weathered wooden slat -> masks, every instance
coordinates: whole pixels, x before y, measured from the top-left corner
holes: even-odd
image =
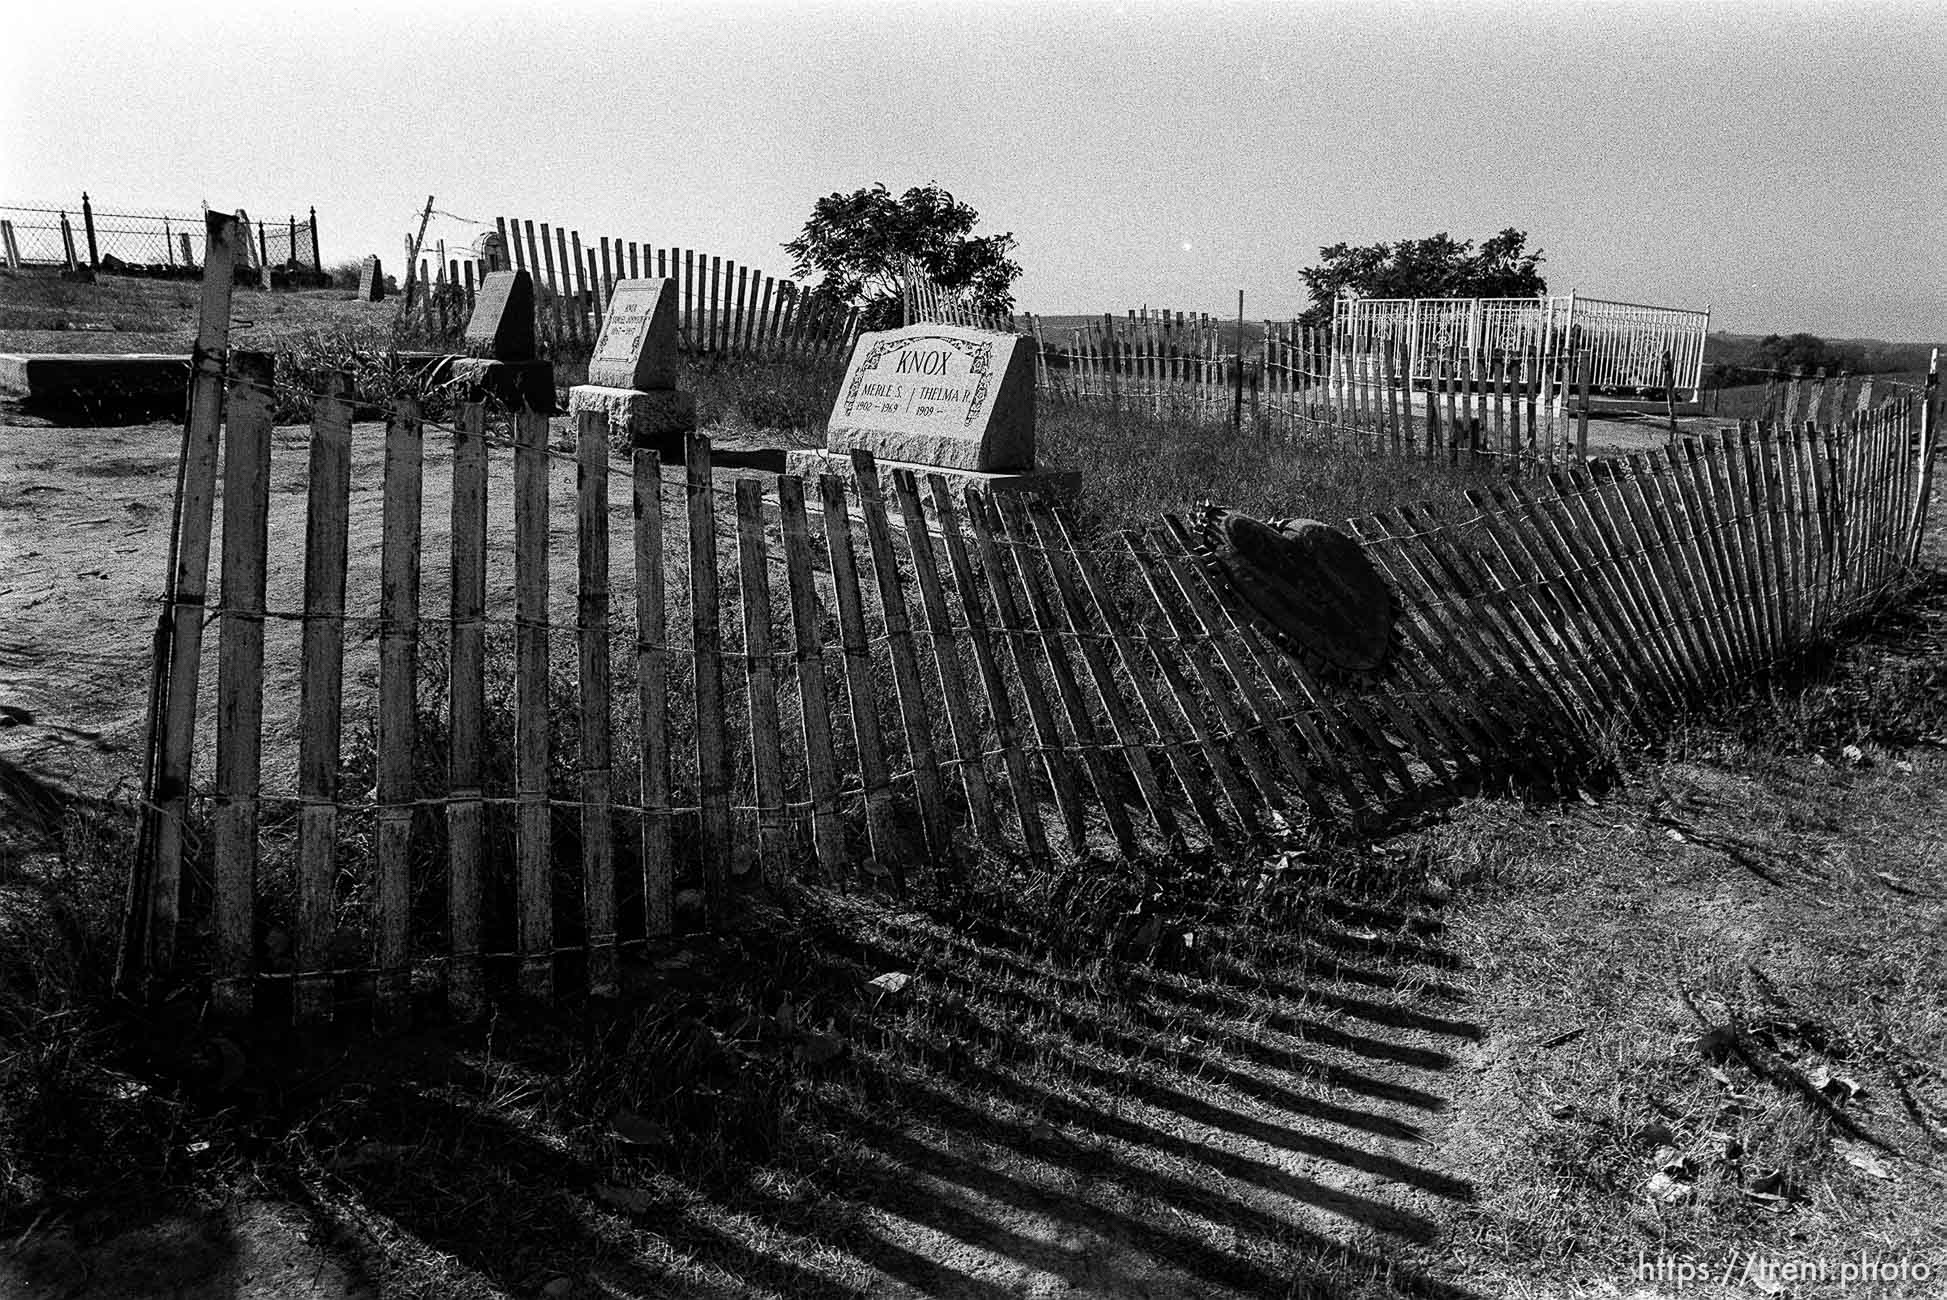
[[[1523,764],[1528,757],[1499,723],[1513,702],[1503,684],[1515,686],[1539,715],[1548,716],[1549,698],[1534,679],[1526,650],[1513,643],[1487,607],[1450,567],[1443,570],[1416,517],[1402,507],[1397,516],[1377,515],[1368,523],[1349,522],[1353,535],[1366,542],[1370,556],[1410,607],[1395,615],[1405,641],[1417,652],[1424,669],[1409,656],[1401,658],[1401,671],[1418,676],[1421,696],[1432,718],[1454,736],[1453,762],[1460,767],[1470,746],[1485,765],[1510,759]],[[1465,706],[1479,695],[1482,684],[1497,687],[1493,701],[1476,714]],[[1572,760],[1572,752],[1555,748],[1556,737],[1543,735],[1553,767]],[[1416,744],[1423,760],[1437,774],[1444,775],[1439,753]],[[1468,617],[1458,616],[1457,601],[1466,601]],[[1571,724],[1560,729],[1567,736],[1575,735]],[[1420,632],[1420,620],[1426,621],[1427,633]]]
[[[1657,476],[1674,508],[1705,572],[1713,603],[1712,620],[1720,630],[1726,650],[1727,666],[1735,680],[1742,680],[1755,662],[1746,631],[1738,595],[1730,576],[1730,561],[1722,543],[1720,523],[1699,491],[1692,457],[1699,452],[1692,439],[1652,456],[1653,465],[1660,459],[1669,472]]]
[[[844,479],[827,473],[819,478],[825,537],[838,613],[849,708],[864,798],[873,869],[902,883],[904,866],[910,855],[894,808],[877,700]]]
[[[220,595],[222,624],[218,655],[215,787],[212,1010],[223,1018],[248,1015],[253,1001],[255,899],[260,852],[258,834],[263,712],[264,608],[268,531],[272,358],[265,353],[231,353],[224,441],[223,524]]]
[[[1503,596],[1509,609],[1523,619],[1531,640],[1552,667],[1551,683],[1578,703],[1568,704],[1572,714],[1585,721],[1593,711],[1614,712],[1630,706],[1636,697],[1633,691],[1623,688],[1611,665],[1595,654],[1586,639],[1586,632],[1552,586],[1545,571],[1486,492],[1476,489],[1468,494],[1485,547],[1453,548],[1457,560],[1470,564]]]
[[[1036,553],[1028,537],[1021,503],[1003,494],[985,499],[991,510],[990,522],[1007,541],[1006,553],[1013,561],[1013,571],[1027,600],[1030,615],[1081,759],[1120,851],[1132,858],[1138,851],[1138,841],[1118,784],[1105,759],[1102,743],[1079,687],[1075,670],[1064,648],[1045,588],[1029,558]]]
[[[1774,663],[1782,659],[1785,649],[1776,601],[1776,579],[1771,569],[1767,534],[1770,521],[1761,483],[1755,482],[1750,438],[1741,421],[1737,430],[1723,439],[1723,464],[1731,502],[1735,503],[1747,572],[1751,580],[1768,661]]]
[[[1101,643],[1114,637],[1113,629],[1098,633],[1090,624],[1076,575],[1076,556],[1070,552],[1066,528],[1046,502],[1037,500],[1029,503],[1023,512],[1048,565],[1067,627],[1081,652],[1116,741],[1128,765],[1137,790],[1160,834],[1167,840],[1177,840],[1182,834],[1173,808],[1165,796],[1150,757],[1147,740],[1133,719]],[[1146,693],[1138,687],[1139,699]]]
[[[1078,855],[1087,853],[1085,814],[1064,743],[1034,665],[1030,647],[1030,633],[1018,609],[1012,582],[1002,557],[984,495],[970,485],[963,491],[967,517],[995,607],[995,624],[1007,640],[1015,673],[1054,796],[1056,807],[1071,848]]]
[[[1406,607],[1395,612],[1396,631],[1408,653],[1395,654],[1394,665],[1403,685],[1411,685],[1399,704],[1376,692],[1374,701],[1384,708],[1391,724],[1441,781],[1447,778],[1446,764],[1453,765],[1456,777],[1472,765],[1492,770],[1509,754],[1523,760],[1499,719],[1505,702],[1496,707],[1477,704],[1481,685],[1507,677],[1512,670],[1483,640],[1484,632],[1454,615],[1450,596],[1425,576],[1430,562],[1415,538],[1412,522],[1403,512],[1396,520],[1384,515],[1347,523],[1349,533],[1366,544],[1368,556],[1394,589],[1407,595]],[[1445,740],[1445,752],[1431,739],[1436,735]]]
[[[315,406],[311,429],[305,546],[304,621],[301,635],[298,774],[299,826],[296,909],[294,1015],[301,1024],[331,1017],[334,981],[325,971],[335,930],[335,883],[338,871],[338,797],[341,739],[345,588],[346,584],[351,423],[348,376],[336,372],[328,379],[326,396]]]
[[[577,615],[580,815],[583,913],[589,993],[611,997],[617,990],[617,894],[614,870],[611,669],[610,655],[609,422],[604,412],[581,411],[577,424]]]
[[[1401,547],[1410,560],[1424,556],[1431,567],[1419,566],[1426,600],[1437,600],[1446,592],[1464,602],[1478,625],[1488,657],[1526,689],[1540,696],[1543,709],[1551,713],[1559,732],[1559,756],[1573,759],[1580,747],[1576,741],[1587,728],[1594,691],[1585,696],[1576,693],[1571,674],[1579,674],[1579,659],[1560,653],[1544,623],[1530,617],[1532,602],[1515,598],[1507,583],[1495,574],[1487,558],[1460,543],[1460,531],[1441,513],[1427,506],[1399,509],[1400,520],[1418,543],[1418,548]]]
[[[1620,501],[1637,535],[1667,576],[1661,578],[1665,600],[1679,611],[1683,631],[1704,685],[1728,688],[1736,679],[1733,648],[1721,621],[1703,557],[1697,552],[1697,540],[1682,523],[1683,517],[1673,502],[1676,492],[1667,460],[1659,470],[1646,455],[1637,454],[1627,458]]]
[[[1836,520],[1830,480],[1831,464],[1829,440],[1813,428],[1805,428],[1803,438],[1806,458],[1805,481],[1812,511],[1810,529],[1815,568],[1812,594],[1818,635],[1824,638],[1832,617],[1833,599],[1833,571],[1836,548]]]
[[[138,926],[146,951],[132,956],[149,976],[165,975],[173,969],[181,906],[184,827],[190,783],[223,402],[223,357],[227,350],[237,240],[249,238],[235,218],[211,213],[206,222],[205,262],[178,493],[179,505],[171,604],[157,633],[169,665],[162,694],[151,702],[151,722],[159,754],[152,793],[152,851],[147,898],[134,900],[131,913],[147,923]]]
[[[1032,784],[1028,757],[1019,737],[1011,695],[1001,670],[964,537],[944,475],[930,475],[929,487],[960,605],[967,622],[967,633],[1013,801],[1015,805],[1025,848],[1034,860],[1044,859],[1049,853],[1037,797]]]
[[[948,863],[952,853],[952,839],[931,725],[931,707],[920,680],[908,611],[877,466],[870,453],[857,449],[850,455],[880,604],[897,697],[927,849],[936,863]]]
[[[1694,540],[1678,528],[1674,509],[1663,501],[1668,487],[1640,453],[1626,457],[1618,500],[1638,544],[1650,558],[1661,594],[1678,622],[1703,686],[1728,687],[1734,679],[1714,617],[1714,602],[1701,571],[1701,561],[1694,553]]]
[[[788,857],[781,732],[774,672],[768,550],[764,524],[762,485],[755,479],[739,479],[736,486],[740,578],[753,779],[761,872],[766,883],[775,886],[785,879]]]
[[[376,1014],[381,1024],[396,1025],[404,1020],[409,1009],[409,947],[410,871],[417,676],[423,445],[423,432],[417,399],[395,398],[387,420],[382,511],[377,767],[376,924],[375,928]]]
[[[1481,513],[1486,528],[1511,568],[1522,574],[1522,581],[1535,584],[1548,593],[1548,624],[1570,641],[1581,655],[1585,670],[1607,683],[1608,711],[1630,717],[1638,707],[1645,689],[1615,648],[1615,633],[1596,614],[1582,584],[1572,579],[1558,549],[1544,544],[1543,531],[1534,525],[1528,512],[1504,491],[1471,489],[1466,494]]]
[[[549,590],[547,416],[524,409],[516,414],[514,460],[516,648],[515,658],[516,736],[515,810],[517,890],[517,940],[520,952],[518,983],[522,996],[543,1001],[553,993],[552,847],[549,820],[549,785],[548,594]]]
[[[1541,543],[1541,550],[1551,561],[1564,590],[1572,591],[1578,603],[1610,645],[1611,653],[1639,692],[1658,692],[1661,684],[1628,622],[1619,614],[1607,577],[1598,564],[1582,562],[1587,549],[1579,545],[1564,528],[1558,499],[1539,499],[1518,482],[1496,492],[1521,510],[1531,535]]]
[[[1315,816],[1324,816],[1310,767],[1313,762],[1329,773],[1356,814],[1367,812],[1367,801],[1342,760],[1348,760],[1364,777],[1375,797],[1387,797],[1385,782],[1373,760],[1374,748],[1384,743],[1374,735],[1363,742],[1347,732],[1347,726],[1307,676],[1304,690],[1317,717],[1312,717],[1306,702],[1292,699],[1254,628],[1234,618],[1193,557],[1188,533],[1180,519],[1166,515],[1164,539],[1156,554],[1186,602],[1195,626],[1208,638],[1218,664],[1262,729],[1265,739]],[[1300,753],[1274,707],[1257,688],[1250,672],[1254,664],[1313,753],[1310,760]],[[1285,661],[1292,670],[1303,671],[1296,658]],[[1275,805],[1280,800],[1276,789],[1265,792]],[[1233,647],[1241,643],[1245,658],[1240,658]],[[1358,705],[1347,698],[1348,712]],[[1330,742],[1320,728],[1333,734]]]
[[[778,481],[781,527],[795,638],[795,658],[810,801],[811,842],[821,868],[832,873],[848,860],[838,808],[838,772],[832,744],[829,695],[824,666],[824,653],[804,496],[804,480],[796,475],[784,475]]]
[[[645,932],[652,939],[668,935],[673,927],[673,866],[671,854],[670,747],[668,732],[668,662],[664,551],[665,537],[660,458],[654,450],[636,448],[632,465],[634,570],[636,591],[636,639],[635,664],[639,722],[638,740],[640,824],[638,828]]]
[[[899,469],[893,475],[894,488],[932,643],[936,668],[954,747],[956,764],[971,822],[982,842],[999,843],[1001,835],[987,781],[982,752],[982,738],[969,705],[969,699],[958,656],[958,640],[948,608],[930,536],[929,525],[919,497],[916,479],[911,469]]]
[[[448,849],[447,884],[449,960],[444,990],[451,1015],[462,1021],[474,1020],[485,1011],[485,988],[481,961],[482,861],[485,839],[483,788],[487,486],[486,410],[483,401],[469,400],[460,407],[455,423],[450,522],[449,722],[447,826]]]
[[[586,323],[580,298],[574,287],[574,264],[570,259],[566,230],[556,226],[555,242],[559,251],[561,274],[557,302],[565,316],[567,325],[566,336],[572,343],[582,347],[588,343]]]
[[[1744,546],[1737,503],[1729,488],[1723,467],[1724,452],[1721,440],[1708,435],[1698,443],[1687,444],[1687,462],[1703,517],[1711,523],[1712,543],[1723,557],[1728,591],[1733,594],[1736,612],[1745,636],[1745,672],[1758,672],[1769,665],[1767,639],[1757,605],[1755,588]]]
[[[1585,501],[1592,519],[1619,558],[1627,582],[1644,617],[1654,625],[1658,641],[1688,700],[1700,699],[1711,676],[1706,658],[1691,637],[1692,625],[1680,603],[1681,588],[1664,555],[1637,526],[1626,501],[1625,476],[1613,470],[1607,481],[1596,481],[1586,466],[1578,464],[1571,471],[1576,482],[1587,487]]]
[[[1804,439],[1799,430],[1778,429],[1773,451],[1784,500],[1784,517],[1788,559],[1788,578],[1792,591],[1795,634],[1800,645],[1809,643],[1815,635],[1816,610],[1813,601],[1815,561],[1811,548],[1813,531],[1816,525],[1808,486]]]
[[[1591,498],[1595,491],[1592,480],[1584,471],[1578,479],[1568,427],[1564,423],[1564,466],[1549,475],[1557,494],[1559,520],[1565,538],[1576,554],[1593,563],[1599,594],[1606,597],[1615,620],[1627,631],[1641,670],[1673,707],[1682,707],[1690,693],[1689,678],[1673,658],[1663,635],[1664,629],[1646,603],[1636,581],[1636,571],[1610,531],[1597,516]]]
[[[563,303],[564,293],[556,278],[553,247],[549,226],[544,222],[539,225],[540,266],[544,269],[547,307],[553,324],[553,337],[558,347],[573,341],[574,335],[570,332],[572,317],[565,312]]]
[[[686,492],[692,620],[693,695],[696,714],[696,742],[705,922],[713,928],[726,916],[734,850],[730,803],[732,772],[724,700],[715,497],[711,469],[711,448],[708,436],[692,433],[685,440]]]
[[[1760,428],[1747,444],[1747,466],[1752,484],[1760,492],[1766,517],[1764,529],[1772,583],[1774,588],[1773,604],[1779,623],[1780,649],[1787,654],[1793,653],[1800,642],[1800,620],[1796,597],[1796,581],[1790,566],[1790,532],[1787,491],[1779,463],[1780,448],[1775,438],[1769,437]]]
[[[1570,466],[1553,476],[1567,508],[1566,514],[1586,554],[1593,554],[1607,581],[1619,615],[1626,621],[1669,698],[1678,704],[1688,701],[1695,691],[1695,677],[1676,650],[1668,635],[1669,625],[1660,617],[1641,581],[1642,574],[1601,509],[1600,490],[1587,470],[1571,459]]]
[[[719,256],[710,256],[707,283],[703,286],[707,291],[707,314],[704,326],[704,335],[707,340],[707,350],[713,353],[721,353],[724,349],[724,338],[726,327],[726,314],[723,309],[723,259]],[[699,267],[704,259],[699,256]]]
[[[1149,726],[1160,742],[1178,784],[1212,842],[1222,841],[1229,833],[1187,746],[1198,742],[1195,733],[1190,731],[1188,745],[1157,693],[1124,614],[1106,584],[1088,548],[1078,542],[1075,523],[1066,509],[1049,512],[1099,621],[1106,630]]]
[[[1213,662],[1213,656],[1199,652],[1204,637],[1184,611],[1180,587],[1156,553],[1153,539],[1141,530],[1124,530],[1120,535],[1135,560],[1155,605],[1162,612],[1224,734],[1213,734],[1177,666],[1153,638],[1150,643],[1154,658],[1200,745],[1240,825],[1250,832],[1260,826],[1263,807],[1277,803],[1280,786],[1252,731]],[[1231,765],[1225,742],[1233,749],[1260,793],[1254,794]]]

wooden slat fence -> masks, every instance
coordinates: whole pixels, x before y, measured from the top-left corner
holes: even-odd
[[[789,281],[708,252],[603,235],[584,242],[580,232],[516,217],[495,220],[513,269],[529,270],[537,287],[537,338],[546,357],[586,355],[592,349],[615,284],[624,278],[671,277],[678,282],[679,346],[692,355],[804,360],[842,365],[859,330],[858,311]],[[455,266],[447,283],[456,283],[467,268]]]
[[[900,887],[912,871],[959,871],[968,853],[1134,856],[1249,838],[1272,817],[1364,827],[1456,788],[1519,782],[1567,790],[1601,764],[1600,737],[1617,725],[1644,727],[1786,661],[1897,594],[1912,563],[1937,445],[1933,391],[1824,427],[1756,427],[1473,493],[1469,510],[1406,508],[1349,523],[1396,596],[1395,651],[1382,674],[1350,682],[1322,675],[1270,643],[1198,556],[1192,524],[1175,518],[1113,535],[1092,532],[1058,503],[960,492],[854,454],[849,474],[717,480],[701,436],[676,467],[641,449],[617,463],[601,416],[582,417],[571,453],[550,448],[545,416],[466,403],[448,426],[401,397],[384,414],[377,568],[353,568],[346,543],[353,418],[342,383],[320,396],[308,443],[305,498],[268,491],[276,477],[264,362],[199,375],[169,626],[177,627],[153,738],[162,773],[137,865],[125,976],[152,986],[208,981],[218,1010],[324,1019],[356,999],[388,1025],[426,1008],[473,1017],[498,999],[615,988],[619,952],[725,922],[750,890],[864,874]],[[304,555],[266,554],[266,519],[302,509]],[[218,460],[224,473],[220,590],[205,595]],[[214,682],[205,682],[197,633],[207,621],[217,645]],[[429,486],[452,493],[446,520],[422,508]]]

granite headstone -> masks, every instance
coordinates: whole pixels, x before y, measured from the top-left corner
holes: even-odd
[[[1021,336],[946,325],[928,324],[860,335],[829,421],[827,451],[840,457],[860,448],[880,459],[986,473],[1028,472],[1034,469],[1035,412],[1032,353]]]
[[[385,282],[379,258],[375,255],[369,255],[362,259],[358,287],[358,301],[381,302],[385,296]]]
[[[661,391],[675,388],[678,370],[676,282],[668,277],[620,281],[615,285],[588,369],[589,385],[641,391]]]
[[[506,361],[526,361],[536,356],[533,279],[526,270],[488,272],[476,292],[475,306],[465,331],[464,350],[467,355]]]

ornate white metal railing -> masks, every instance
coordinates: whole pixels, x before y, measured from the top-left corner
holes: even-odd
[[[1341,298],[1334,303],[1334,336],[1337,346],[1355,355],[1370,355],[1392,348],[1403,372],[1415,380],[1480,373],[1505,366],[1531,373],[1556,369],[1562,360],[1580,352],[1588,355],[1588,384],[1598,392],[1687,389],[1694,401],[1701,383],[1704,343],[1710,312],[1635,304],[1569,295],[1528,298],[1371,299]]]

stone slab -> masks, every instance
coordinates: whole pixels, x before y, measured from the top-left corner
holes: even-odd
[[[576,418],[584,411],[598,411],[608,418],[612,431],[611,445],[618,450],[646,447],[667,455],[672,449],[680,460],[685,436],[696,429],[696,395],[671,389],[645,391],[589,384],[569,388],[569,413]]]
[[[588,367],[588,385],[640,391],[672,390],[677,386],[678,352],[676,283],[673,278],[648,278],[620,281],[614,287]]]
[[[375,255],[369,255],[362,259],[357,294],[360,301],[378,302],[383,300],[385,296],[384,276],[380,259]]]
[[[0,354],[0,391],[20,398],[23,410],[106,419],[183,418],[191,360],[182,354]]]
[[[476,291],[474,309],[469,318],[464,337],[463,349],[466,355],[504,361],[529,361],[536,356],[534,312],[535,304],[533,280],[526,270],[487,272]]]
[[[553,363],[545,360],[500,361],[487,358],[452,356],[437,359],[429,373],[429,385],[450,382],[464,386],[472,397],[478,397],[511,409],[525,409],[552,415],[556,409]]]
[[[926,486],[929,475],[940,474],[946,479],[949,489],[957,493],[969,485],[985,492],[1021,492],[1054,497],[1070,497],[1079,492],[1081,476],[1079,471],[1041,470],[1022,472],[982,472],[874,457],[883,483],[889,491],[891,475],[900,468],[912,471],[920,481],[923,498],[930,495]],[[788,450],[784,456],[784,473],[807,477],[823,474],[841,474],[853,478],[849,455],[839,455],[826,450]]]
[[[862,335],[857,342],[828,425],[827,451],[840,455],[862,448],[882,459],[982,473],[1020,473],[1034,470],[1034,404],[1032,358],[1026,340],[1020,336],[944,325],[919,325]]]

